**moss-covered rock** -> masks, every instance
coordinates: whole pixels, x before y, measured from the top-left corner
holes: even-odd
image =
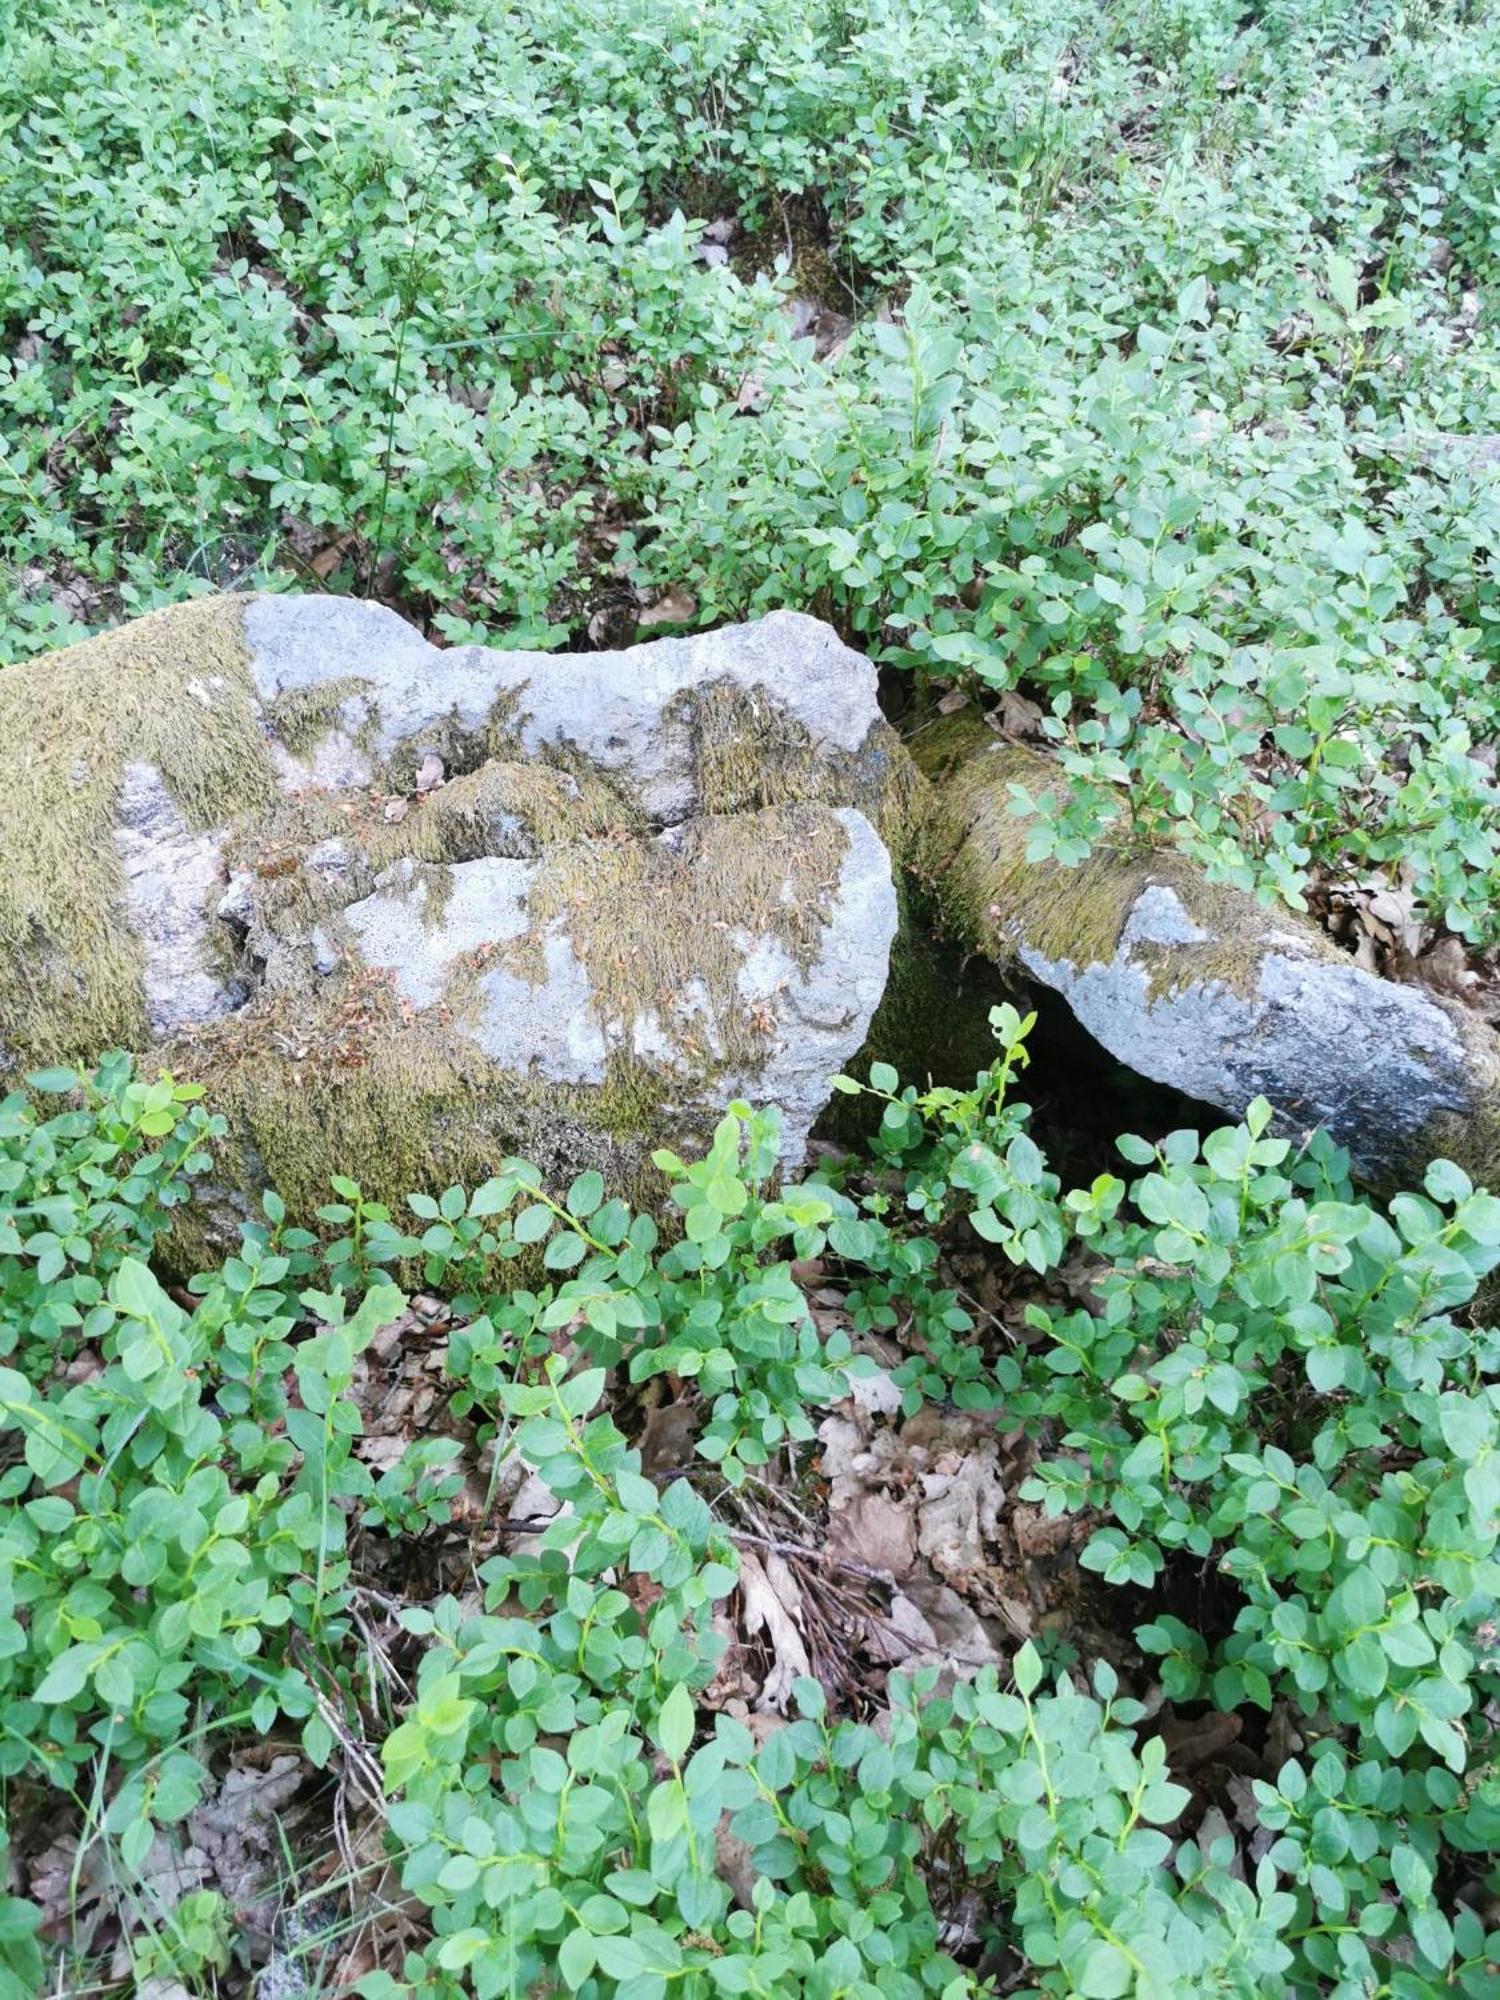
[[[615,654],[556,656],[435,648],[390,613],[346,599],[202,599],[0,676],[0,726],[21,749],[0,802],[0,1071],[91,1059],[116,1044],[207,1083],[233,1127],[220,1189],[226,1218],[267,1182],[310,1202],[342,1171],[382,1196],[484,1174],[503,1153],[522,1150],[560,1174],[598,1163],[621,1185],[647,1191],[652,1146],[698,1140],[734,1095],[782,1104],[794,1159],[837,1071],[858,1051],[885,985],[898,906],[888,845],[910,841],[920,780],[876,707],[873,669],[814,620],[790,616]]]
[[[1383,980],[1362,970],[1312,922],[1234,889],[1213,886],[1181,854],[1100,850],[1076,869],[1026,860],[1027,822],[1011,810],[1012,784],[1039,793],[1059,782],[1057,767],[1039,753],[999,739],[977,719],[958,716],[929,726],[913,746],[932,787],[922,863],[948,930],[965,944],[1056,989],[1103,1048],[1142,1075],[1237,1115],[1259,1094],[1271,1100],[1289,1131],[1324,1126],[1347,1148],[1364,1178],[1383,1183],[1409,1174],[1440,1152],[1493,1180],[1500,1174],[1500,1044],[1482,1021],[1422,988]]]

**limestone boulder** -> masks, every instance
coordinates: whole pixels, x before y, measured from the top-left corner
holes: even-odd
[[[906,840],[920,781],[877,708],[874,669],[815,620],[792,614],[610,654],[548,655],[432,646],[390,612],[346,598],[196,600],[0,676],[8,777],[0,805],[0,1082],[54,1061],[86,1064],[116,1045],[206,1084],[228,1120],[224,1202],[239,1209],[268,1183],[299,1204],[324,1199],[329,1173],[348,1173],[382,1196],[483,1177],[505,1153],[524,1153],[557,1176],[596,1164],[623,1188],[649,1192],[651,1147],[699,1142],[727,1102],[741,1096],[783,1107],[786,1162],[796,1163],[835,1074],[857,1055],[885,989],[899,906],[892,855]]]
[[[1055,764],[962,718],[929,731],[921,755],[933,783],[927,866],[947,928],[968,946],[1060,993],[1082,1026],[1116,1059],[1146,1077],[1237,1117],[1259,1095],[1276,1107],[1282,1129],[1297,1136],[1322,1125],[1349,1151],[1357,1174],[1378,1185],[1411,1178],[1436,1154],[1455,1158],[1483,1179],[1500,1177],[1500,1046],[1492,1030],[1469,1010],[1421,986],[1388,981],[1362,969],[1312,921],[1235,889],[1213,886],[1186,858],[1170,852],[1097,853],[1075,869],[1026,860],[1027,822],[1013,811],[1013,785],[1037,796],[1059,782]]]

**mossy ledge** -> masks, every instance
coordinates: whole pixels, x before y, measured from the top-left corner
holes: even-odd
[[[383,974],[361,971],[318,996],[265,994],[235,1016],[193,1031],[151,1051],[159,1066],[204,1085],[208,1101],[229,1123],[228,1143],[218,1150],[211,1187],[176,1220],[168,1260],[183,1271],[200,1267],[205,1249],[220,1255],[267,1186],[276,1187],[294,1214],[308,1215],[327,1198],[331,1176],[357,1172],[367,1196],[402,1212],[409,1191],[482,1183],[508,1155],[528,1158],[554,1185],[566,1183],[584,1162],[597,1165],[616,1190],[643,1207],[659,1204],[663,1181],[649,1158],[654,1115],[660,1112],[659,1083],[635,1065],[619,1061],[602,1086],[581,1091],[504,1069],[489,1060],[442,1006],[413,1014]]]
[[[1192,987],[1218,985],[1238,994],[1252,989],[1272,933],[1301,953],[1339,964],[1348,962],[1315,924],[1286,909],[1269,910],[1242,890],[1209,884],[1191,863],[1171,850],[1101,847],[1074,868],[1026,858],[1029,819],[1012,811],[1012,784],[1038,796],[1065,783],[1054,761],[1037,751],[999,738],[978,718],[961,715],[932,722],[911,741],[913,755],[929,784],[931,801],[916,860],[945,928],[954,938],[1012,969],[1029,957],[1079,969],[1113,963],[1141,893],[1154,886],[1171,891],[1201,936],[1164,944],[1145,938],[1132,943],[1133,958],[1146,968],[1153,998]]]
[[[857,753],[816,743],[804,723],[756,691],[722,678],[683,696],[679,703],[692,731],[702,813],[712,816],[737,815],[786,804],[855,804],[874,825],[899,869],[910,856],[927,811],[924,781],[892,726],[882,720],[874,723]]]
[[[980,719],[963,715],[935,720],[917,732],[912,747],[931,784],[932,808],[924,830],[920,866],[952,937],[1058,990],[1081,1023],[1111,1055],[1144,1076],[1238,1117],[1256,1096],[1269,1098],[1285,1131],[1298,1136],[1322,1125],[1349,1149],[1357,1174],[1375,1186],[1408,1180],[1439,1152],[1491,1178],[1500,1162],[1500,1042],[1473,1016],[1421,988],[1380,979],[1362,970],[1306,917],[1207,882],[1187,858],[1176,853],[1099,850],[1075,869],[1026,859],[1027,819],[1012,810],[1012,785],[1037,795],[1064,782],[1054,762],[1033,750],[995,738]]]

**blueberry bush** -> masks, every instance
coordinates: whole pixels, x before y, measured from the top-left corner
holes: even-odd
[[[256,585],[377,592],[443,635],[547,646],[631,636],[638,615],[713,622],[787,604],[820,612],[889,664],[1034,700],[1066,781],[1031,798],[1033,850],[1074,859],[1101,839],[1176,842],[1221,878],[1299,903],[1326,872],[1401,882],[1430,926],[1478,950],[1497,942],[1497,542],[1500,25],[1472,0],[1121,0],[624,0],[603,10],[572,0],[119,0],[0,1],[0,658],[22,656],[189,590]]]
[[[703,1160],[658,1156],[675,1224],[633,1213],[590,1172],[555,1192],[522,1160],[474,1190],[413,1197],[404,1221],[342,1183],[316,1231],[295,1226],[273,1195],[234,1253],[187,1289],[165,1286],[147,1261],[218,1135],[193,1093],[111,1062],[93,1079],[51,1071],[0,1104],[0,1436],[0,1757],[8,1837],[23,1841],[49,1799],[129,1876],[190,1823],[225,1747],[252,1737],[291,1742],[314,1773],[365,1754],[380,1838],[417,1926],[402,1959],[358,1980],[366,2000],[570,1991],[592,2000],[803,1994],[822,2000],[964,2000],[1004,1990],[1079,1996],[1495,1993],[1500,1667],[1500,1335],[1475,1323],[1474,1299],[1500,1259],[1500,1202],[1443,1162],[1383,1208],[1359,1198],[1325,1139],[1294,1150],[1257,1105],[1241,1127],[1119,1143],[1131,1172],[1064,1193],[1011,1093],[1031,1023],[997,1009],[998,1061],[969,1091],[919,1092],[878,1069],[875,1159],[776,1184],[777,1114],[731,1106]],[[861,1340],[893,1337],[905,1410],[952,1402],[1031,1433],[1037,1453],[1022,1499],[1087,1524],[1082,1566],[1115,1603],[1118,1641],[1071,1663],[1018,1644],[1004,1669],[891,1672],[877,1714],[837,1707],[815,1677],[796,1679],[787,1722],[756,1732],[714,1692],[742,1556],[733,1496],[817,1449],[815,1419],[876,1369]],[[453,1418],[531,1471],[559,1508],[525,1543],[493,1542],[470,1589],[415,1587],[395,1602],[412,1678],[378,1697],[360,1644],[368,1549],[428,1548],[458,1499],[457,1438],[416,1443],[379,1477],[359,1458],[361,1357],[404,1308],[394,1271],[450,1294]],[[1163,1698],[1265,1734],[1290,1720],[1297,1749],[1247,1789],[1256,1838],[1182,1831],[1192,1797],[1153,1718]],[[242,1950],[223,1897],[194,1887],[137,1943],[134,1972],[220,1992]],[[41,1910],[18,1895],[0,1904],[0,1993],[88,1981]],[[1035,1292],[1017,1328],[978,1324],[939,1283],[955,1230],[984,1245]],[[649,1474],[622,1426],[658,1377],[703,1405],[692,1466]],[[823,1333],[804,1290],[810,1264],[845,1274],[853,1335]],[[1090,1303],[1063,1312],[1042,1300],[1065,1258],[1087,1261]],[[1171,1584],[1190,1569],[1219,1579],[1218,1610],[1193,1625]]]

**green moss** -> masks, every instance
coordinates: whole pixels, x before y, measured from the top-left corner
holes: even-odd
[[[413,804],[404,821],[372,830],[367,842],[372,864],[378,868],[405,857],[436,863],[456,863],[507,852],[529,857],[550,846],[644,827],[642,819],[597,772],[587,769],[580,775],[534,763],[494,762],[453,780]]]
[[[1210,884],[1188,860],[1169,850],[1138,852],[1101,847],[1076,867],[1026,859],[1029,819],[1013,813],[1010,786],[1018,783],[1035,797],[1066,782],[1054,761],[1040,753],[999,739],[976,717],[938,718],[913,737],[912,751],[931,786],[932,806],[923,832],[919,861],[948,933],[1005,966],[1014,963],[1021,947],[1077,969],[1114,960],[1129,916],[1143,890],[1154,884],[1173,890],[1193,924],[1207,934],[1200,943],[1134,944],[1131,956],[1146,969],[1152,997],[1215,983],[1239,992],[1254,986],[1272,929],[1294,939],[1301,954],[1341,962],[1342,956],[1316,925],[1287,911],[1270,912],[1240,889]]]
[[[931,785],[932,806],[924,832],[920,863],[950,933],[1004,965],[1012,962],[1021,943],[1052,960],[1069,960],[1076,966],[1112,960],[1135,897],[1151,877],[1151,864],[1101,851],[1073,869],[1026,860],[1028,822],[1011,812],[1010,784],[1044,790],[1058,783],[1057,769],[1047,758],[996,738],[981,721],[961,716],[941,719],[913,740],[912,750]]]
[[[792,804],[852,805],[863,811],[876,827],[898,866],[905,860],[925,806],[921,779],[892,728],[879,722],[856,753],[833,751],[814,742],[804,724],[777,705],[728,680],[683,694],[675,714],[687,713],[694,736],[696,770],[703,812],[712,815],[736,815]]]
[[[305,759],[340,721],[340,711],[345,703],[367,691],[369,683],[356,676],[346,676],[327,683],[283,691],[267,705],[266,714],[272,731],[294,756]],[[357,733],[367,745],[373,733],[374,715],[367,713]]]
[[[1500,1193],[1500,1051],[1493,1030],[1467,1010],[1454,1004],[1447,1009],[1465,1047],[1465,1069],[1472,1082],[1472,1108],[1467,1113],[1443,1112],[1434,1115],[1411,1149],[1409,1171],[1400,1178],[1402,1185],[1414,1185],[1428,1162],[1435,1157],[1449,1158],[1464,1168],[1478,1185]],[[1500,1304],[1500,1276],[1498,1272],[1486,1287],[1492,1313]]]
[[[553,922],[561,924],[587,974],[601,1025],[631,1021],[654,1009],[684,1052],[710,1071],[716,1062],[752,1066],[763,1053],[767,1026],[737,992],[744,957],[735,932],[774,936],[797,964],[809,964],[818,952],[848,846],[848,833],[834,813],[816,806],[800,805],[691,821],[673,842],[639,839],[579,843],[545,853],[527,899],[533,927],[504,953],[511,970],[539,982],[543,976],[542,943]],[[706,990],[721,1047],[692,1046],[693,1024],[682,1021],[676,1003],[697,982]]]
[[[265,1185],[277,1188],[294,1213],[306,1215],[327,1198],[333,1174],[357,1173],[368,1196],[388,1203],[401,1215],[406,1193],[482,1182],[511,1154],[534,1161],[552,1186],[563,1186],[585,1166],[597,1166],[615,1190],[644,1205],[659,1200],[662,1180],[649,1161],[650,1114],[660,1106],[626,1065],[599,1090],[578,1090],[503,1070],[488,1060],[441,1007],[411,1013],[383,975],[363,972],[325,985],[313,996],[262,993],[246,1010],[157,1048],[152,1058],[181,1078],[203,1083],[210,1103],[229,1121],[229,1139],[216,1162],[218,1187],[196,1212],[180,1218],[168,1255],[178,1269],[198,1268],[203,1249],[223,1246]]]
[[[145,1034],[141,949],[122,916],[124,885],[113,836],[122,772],[137,761],[156,770],[190,826],[201,831],[267,805],[276,790],[268,749],[256,718],[240,600],[218,597],[175,606],[76,647],[0,674],[0,737],[9,747],[6,781],[0,792],[0,957],[8,967],[0,992],[0,1045],[22,1064],[91,1058],[108,1045],[140,1046]]]

